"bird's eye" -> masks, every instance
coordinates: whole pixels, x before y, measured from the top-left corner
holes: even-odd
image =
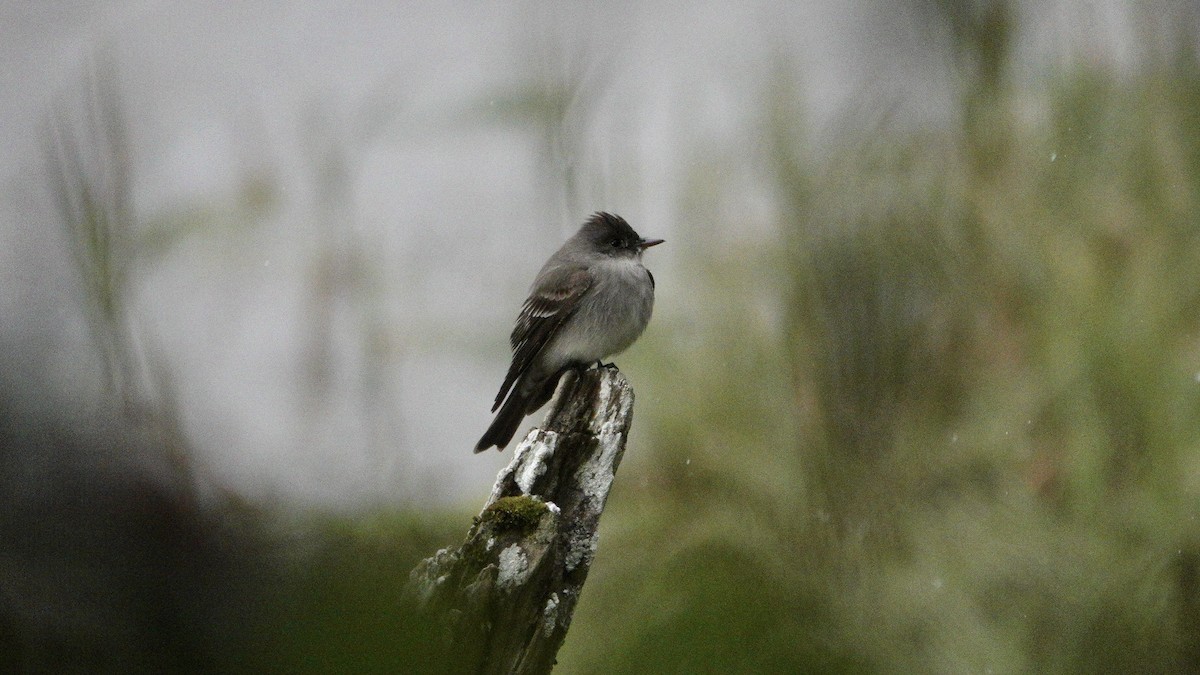
[[[622,245],[622,241],[619,239],[614,239],[609,242],[611,247],[614,248],[620,248]]]

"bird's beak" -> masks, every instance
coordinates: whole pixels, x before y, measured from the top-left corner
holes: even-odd
[[[665,240],[661,239],[641,239],[638,243],[639,249],[645,249],[659,244],[664,243]]]

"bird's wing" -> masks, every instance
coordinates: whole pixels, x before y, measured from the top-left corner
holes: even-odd
[[[510,338],[513,354],[512,363],[492,408],[493,412],[498,408],[515,382],[526,373],[565,320],[574,313],[581,299],[593,283],[592,274],[584,267],[565,267],[556,270],[547,278],[539,280],[535,287],[542,289],[533,293],[524,303]]]

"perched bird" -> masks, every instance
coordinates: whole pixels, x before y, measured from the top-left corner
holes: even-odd
[[[500,412],[475,447],[476,454],[492,446],[502,449],[508,444],[525,416],[539,409],[552,397],[562,373],[569,369],[584,367],[628,348],[643,332],[652,314],[655,280],[641,262],[643,251],[664,241],[640,237],[622,217],[598,211],[546,262],[533,283],[510,338],[514,357],[491,410]]]

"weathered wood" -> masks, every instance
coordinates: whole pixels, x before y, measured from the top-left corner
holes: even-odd
[[[411,572],[408,591],[431,621],[441,625],[448,671],[485,673],[549,673],[555,662],[555,656],[565,637],[596,550],[599,523],[632,423],[633,393],[624,377],[613,367],[567,374],[541,428],[535,428],[516,448],[511,463],[500,472],[488,501],[458,550],[442,549]]]

